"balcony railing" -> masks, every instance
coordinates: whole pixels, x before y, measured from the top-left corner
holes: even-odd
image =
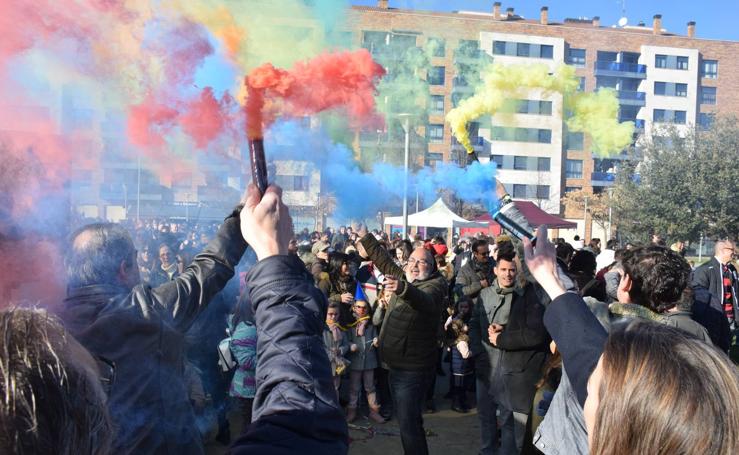
[[[615,180],[616,174],[611,172],[592,172],[591,176],[591,180],[594,181],[599,181],[614,182]]]
[[[647,66],[641,64],[621,62],[601,61],[595,61],[595,69],[598,70],[633,73],[646,74]]]
[[[635,91],[619,90],[617,93],[619,99],[624,100],[629,100],[646,101],[646,93],[644,92]]]

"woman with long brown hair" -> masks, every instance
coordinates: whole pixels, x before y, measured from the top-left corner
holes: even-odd
[[[676,328],[639,321],[612,327],[609,336],[578,294],[566,291],[558,277],[554,246],[546,239],[546,229],[540,229],[537,235],[536,251],[528,239],[524,239],[527,267],[552,300],[543,319],[562,356],[566,372],[584,412],[590,453],[598,455],[633,454],[699,454],[726,455],[739,453],[739,371],[722,352]]]

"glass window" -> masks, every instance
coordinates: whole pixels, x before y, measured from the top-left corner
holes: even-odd
[[[549,185],[537,185],[536,188],[536,195],[537,199],[549,199],[550,187]]]
[[[567,63],[576,67],[585,67],[586,53],[586,49],[568,48],[568,56]]]
[[[583,188],[579,186],[566,186],[565,189],[565,193],[568,193],[581,190]]]
[[[666,93],[666,83],[664,82],[659,82],[655,81],[654,86],[654,94],[656,95],[660,95],[664,96]]]
[[[566,144],[567,150],[571,150],[582,151],[583,149],[583,137],[584,137],[582,132],[568,132],[566,138]]]
[[[537,161],[537,170],[540,171],[550,171],[550,158],[545,158],[539,157]]]
[[[716,105],[716,87],[701,87],[701,91],[700,104],[707,104]]]
[[[492,155],[491,157],[491,161],[495,163],[498,169],[502,169],[503,167],[503,155]]]
[[[577,91],[584,92],[585,90],[586,77],[579,77],[579,85]]]
[[[498,55],[505,55],[506,53],[506,42],[504,41],[494,41],[493,44],[493,54]]]
[[[550,101],[539,101],[539,114],[542,115],[546,115],[551,116],[552,114],[552,102]]]
[[[390,41],[394,47],[402,49],[408,49],[416,46],[417,38],[416,40],[416,35],[396,34],[391,34]]]
[[[551,130],[545,129],[541,129],[539,130],[538,131],[538,142],[541,143],[551,143]]]
[[[530,45],[527,43],[517,43],[517,51],[516,55],[522,57],[529,57],[530,53]]]
[[[680,70],[688,70],[688,57],[681,56],[677,56],[676,68]]]
[[[526,194],[526,185],[518,184],[514,184],[513,187],[513,193],[512,197],[519,199],[524,199],[527,197]]]
[[[718,60],[703,60],[701,66],[701,76],[705,78],[716,79],[718,71]]]
[[[710,128],[712,126],[715,116],[715,114],[711,113],[699,113],[698,120],[698,125],[704,129]]]
[[[528,157],[522,156],[515,156],[514,159],[514,170],[526,170],[527,168]]]
[[[430,95],[430,109],[432,113],[437,114],[444,114],[444,95]]]
[[[294,176],[293,186],[293,190],[296,191],[308,191],[309,189],[309,178],[306,176]]]
[[[676,83],[675,86],[675,96],[682,97],[687,97],[687,84],[683,83]]]
[[[653,121],[656,122],[664,122],[666,118],[666,111],[663,109],[654,109],[653,114]]]
[[[445,85],[445,66],[434,66],[429,69],[428,74],[427,80],[430,85]]]
[[[541,45],[540,48],[540,58],[545,59],[552,59],[553,57],[553,46],[551,45]]]
[[[685,124],[686,122],[686,111],[674,111],[674,115],[673,122],[676,124]]]
[[[658,68],[667,68],[667,57],[668,56],[659,54],[655,56],[655,67]]]
[[[446,53],[445,50],[445,40],[441,38],[432,38],[434,37],[428,39],[427,44],[427,48],[431,53],[432,56],[437,57],[444,57]]]
[[[387,45],[387,41],[388,33],[383,31],[363,31],[363,38],[362,47],[366,48],[372,53],[377,52]]]
[[[427,137],[428,137],[429,142],[442,142],[444,137],[444,126],[436,124],[430,124],[427,129],[428,133]]]
[[[583,166],[583,160],[576,160],[566,159],[566,178],[578,179],[582,178]]]

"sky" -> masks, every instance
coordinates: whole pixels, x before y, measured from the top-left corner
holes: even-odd
[[[675,34],[686,35],[687,21],[696,21],[696,38],[739,41],[739,0],[635,0],[530,0],[502,1],[501,11],[505,12],[506,8],[513,7],[516,13],[530,19],[538,18],[541,6],[549,6],[549,20],[559,22],[568,17],[572,18],[600,16],[602,25],[609,26],[615,24],[622,15],[622,3],[625,3],[626,16],[630,25],[635,25],[641,20],[650,27],[654,14],[662,14],[663,28]],[[390,7],[438,11],[455,11],[462,10],[471,11],[492,12],[493,0],[389,0]],[[352,4],[376,6],[377,0],[350,0]]]

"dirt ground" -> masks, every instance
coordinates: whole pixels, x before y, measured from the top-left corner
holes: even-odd
[[[437,377],[435,400],[438,412],[431,414],[424,414],[424,425],[427,432],[427,438],[430,454],[445,455],[449,454],[458,455],[475,454],[479,448],[479,441],[480,429],[479,422],[474,407],[468,414],[461,414],[451,410],[451,401],[443,398],[448,390],[449,378],[445,377]],[[363,415],[350,426],[350,455],[393,455],[402,453],[402,449],[397,420],[393,419],[385,424],[371,424]],[[206,446],[207,455],[219,455],[225,453],[226,448],[215,441]],[[232,435],[236,436],[235,431],[241,424],[239,416],[233,415],[231,419]],[[474,400],[470,393],[469,402],[474,405]]]

